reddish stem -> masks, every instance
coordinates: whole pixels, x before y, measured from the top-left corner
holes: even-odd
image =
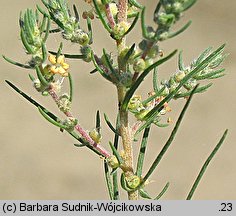
[[[111,154],[105,149],[100,145],[94,141],[84,129],[78,124],[75,127],[75,128],[85,140],[106,158],[111,156]],[[54,90],[52,86],[51,86],[48,91],[52,98],[58,106],[59,103],[59,98],[57,94]],[[73,119],[73,114],[69,111],[63,113],[68,117],[72,117]]]
[[[114,28],[116,24],[114,18],[111,12],[109,4],[106,4],[105,7],[106,11],[105,9],[106,12],[106,15],[111,28],[114,29]]]

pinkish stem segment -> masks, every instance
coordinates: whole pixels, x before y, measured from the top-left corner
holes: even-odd
[[[107,158],[111,156],[111,153],[110,153],[104,148],[93,140],[85,130],[78,124],[75,127],[75,128],[86,141],[105,157]],[[59,98],[57,94],[54,90],[52,86],[51,86],[48,91],[52,98],[58,106],[59,102]],[[73,114],[69,111],[63,113],[68,117],[72,117],[73,119]]]
[[[106,4],[105,7],[106,11],[105,9],[106,13],[106,15],[111,28],[114,29],[114,28],[116,24],[114,20],[114,18],[111,12],[111,10],[109,4]]]

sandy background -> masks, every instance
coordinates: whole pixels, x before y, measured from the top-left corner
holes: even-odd
[[[147,187],[151,195],[155,195],[160,191],[167,181],[170,181],[170,187],[163,199],[184,199],[188,192],[202,164],[220,138],[226,128],[229,128],[229,134],[225,143],[212,162],[193,199],[236,199],[236,149],[235,112],[236,108],[235,87],[236,30],[235,26],[236,14],[236,1],[226,0],[199,0],[197,4],[185,14],[184,18],[178,23],[179,27],[192,18],[193,23],[187,32],[171,40],[166,41],[161,45],[166,54],[176,48],[184,50],[184,57],[187,64],[207,47],[213,45],[215,49],[222,44],[227,43],[226,52],[231,53],[223,65],[227,70],[227,76],[215,81],[213,87],[206,93],[196,96],[187,114],[173,145],[152,178],[154,182]],[[0,199],[108,199],[103,176],[103,163],[99,158],[86,149],[78,149],[73,146],[74,140],[69,136],[60,132],[42,118],[32,106],[8,87],[3,80],[8,79],[53,111],[58,111],[50,98],[42,98],[32,87],[27,75],[27,71],[13,66],[1,60],[0,84]],[[113,122],[115,117],[114,110],[116,111],[115,88],[98,75],[89,75],[92,66],[79,61],[70,61],[72,74],[75,80],[76,86],[73,112],[79,115],[80,123],[88,130],[94,128],[94,118],[97,109],[108,114]],[[19,1],[13,0],[1,1],[1,11],[0,16],[1,28],[0,43],[1,53],[25,63],[28,57],[24,55],[19,39],[18,16],[21,11],[28,7],[34,8],[34,6],[41,1],[23,0]],[[153,128],[145,167],[146,171],[165,142],[173,125],[166,129]],[[114,46],[110,46],[111,39],[102,30],[102,25],[96,23],[95,34],[95,50],[100,53],[103,46],[110,51],[114,51]],[[160,72],[163,79],[176,70],[177,59],[173,57],[168,66],[162,66]],[[170,115],[175,121],[184,101],[180,100],[171,104],[173,111]],[[108,141],[113,139],[110,132],[103,121],[103,145],[107,146]],[[53,35],[48,44],[49,49],[54,49],[60,43],[61,38]],[[128,42],[138,42],[141,36],[140,31],[138,30],[130,35]],[[154,8],[157,1],[147,1],[147,14],[152,14]],[[78,52],[79,48],[75,45],[68,44],[64,51]],[[141,89],[143,94],[151,89],[151,79],[147,78],[146,86]],[[79,4],[82,0],[68,2]],[[122,191],[122,198],[126,198],[125,193]],[[151,15],[147,22],[151,23]],[[138,150],[138,144],[134,148]],[[83,2],[80,11],[84,6]]]

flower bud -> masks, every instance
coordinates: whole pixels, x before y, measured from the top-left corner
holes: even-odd
[[[78,42],[80,45],[85,46],[89,43],[89,39],[90,41],[88,34],[84,32],[80,29],[76,31],[75,42]]]
[[[134,60],[133,68],[135,72],[139,73],[143,71],[144,71],[145,67],[146,67],[146,63],[145,63],[144,59],[140,58]]]
[[[118,39],[122,38],[122,37],[129,28],[130,26],[128,22],[123,21],[115,25],[113,32],[114,36],[114,38]]]
[[[158,19],[157,21],[159,25],[170,27],[173,23],[175,20],[175,15],[173,14],[160,13],[159,17],[158,15]]]
[[[125,178],[127,183],[127,186],[132,189],[133,189],[137,188],[140,184],[141,180],[139,179],[141,178],[135,175],[128,177]]]
[[[185,82],[184,86],[187,90],[191,90],[197,85],[197,81],[195,79],[190,79],[186,84]]]
[[[75,126],[77,125],[78,121],[76,118],[71,117],[67,117],[63,123],[63,125],[65,125],[66,126],[68,131],[72,132],[73,131]]]
[[[174,13],[181,13],[183,11],[183,7],[181,3],[180,2],[176,2],[172,5],[172,9]]]
[[[42,92],[42,96],[48,96],[49,94],[50,93],[46,90]]]
[[[63,112],[68,112],[71,108],[71,103],[69,99],[69,96],[66,94],[62,94],[64,95],[60,96],[57,104],[59,109]]]
[[[177,82],[180,82],[185,76],[185,72],[183,71],[179,71],[175,73],[174,77]]]
[[[119,167],[119,163],[117,158],[115,158],[117,157],[113,155],[109,157],[108,156],[107,161],[110,167],[114,169],[118,167]]]
[[[109,5],[111,13],[113,17],[117,15],[118,11],[118,9],[116,3],[110,3]]]
[[[128,109],[132,112],[137,112],[137,111],[142,105],[141,100],[141,96],[139,95],[134,95],[130,100],[129,104],[128,105]]]
[[[145,110],[141,110],[139,113],[135,114],[135,116],[138,120],[142,121],[147,114],[148,114],[149,110],[143,109]]]
[[[159,47],[157,45],[153,45],[155,46],[151,46],[153,47],[148,51],[147,56],[150,58],[154,58],[158,55],[159,51]]]
[[[92,59],[92,52],[90,47],[88,46],[82,46],[80,50],[82,54],[83,56],[84,54],[84,56],[83,60],[86,62],[90,62]]]
[[[35,79],[33,82],[33,84],[34,88],[38,91],[41,91],[41,87],[42,87],[41,83],[39,79]]]
[[[101,142],[102,136],[101,135],[95,127],[94,129],[89,132],[89,136],[91,137],[93,141],[97,143],[97,144]]]
[[[161,93],[161,96],[167,96],[169,93],[169,89],[166,85],[165,88],[164,85],[161,85],[160,88],[161,89],[164,87],[164,89]]]
[[[159,39],[160,41],[164,41],[164,40],[168,39],[169,35],[169,33],[168,32],[164,32],[159,35]]]

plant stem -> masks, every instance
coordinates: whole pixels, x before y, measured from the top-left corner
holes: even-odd
[[[115,25],[116,24],[113,16],[111,12],[109,4],[106,4],[105,7],[106,10],[105,10],[108,21],[112,29],[114,29]]]
[[[126,87],[122,85],[117,85],[118,98],[119,106],[119,110],[120,124],[119,131],[122,139],[123,149],[125,153],[123,158],[124,162],[124,171],[125,177],[130,177],[134,175],[133,162],[133,150],[132,148],[133,136],[131,127],[129,125],[128,115],[128,111],[123,109],[121,109],[121,105],[125,97],[125,95],[127,91]],[[127,21],[127,16],[128,0],[119,0],[118,7],[118,23]],[[117,41],[118,59],[119,73],[126,73],[125,68],[121,61],[120,54],[126,45],[126,39],[125,35],[122,39],[118,40]],[[138,198],[138,191],[131,191],[133,192],[128,192],[128,199],[131,200],[137,200]]]
[[[106,158],[111,156],[111,153],[110,153],[104,148],[99,144],[95,142],[83,128],[78,124],[75,127],[75,129],[79,132],[83,139],[87,141],[92,147],[102,154]],[[59,98],[57,94],[53,88],[54,87],[49,87],[48,91],[52,98],[58,106],[59,100]],[[68,117],[72,117],[73,119],[73,114],[69,111],[63,113]]]

